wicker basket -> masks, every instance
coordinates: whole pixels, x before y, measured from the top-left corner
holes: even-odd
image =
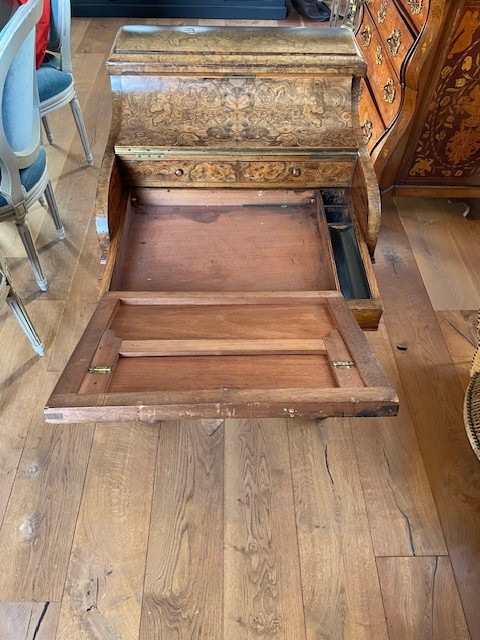
[[[464,420],[466,431],[472,447],[476,455],[480,460],[480,345],[473,359],[471,370],[471,380],[467,389],[464,404]],[[477,327],[477,333],[480,342],[480,312]]]

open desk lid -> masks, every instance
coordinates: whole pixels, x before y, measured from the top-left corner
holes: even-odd
[[[156,74],[217,72],[247,75],[265,72],[301,75],[307,73],[322,73],[365,76],[366,65],[358,50],[353,34],[345,28],[318,28],[290,27],[275,28],[255,27],[222,27],[125,25],[118,32],[107,65],[110,74]]]
[[[354,319],[343,297],[338,292],[212,293],[107,292],[101,301],[48,402],[45,412],[47,422],[155,421],[159,419],[304,416],[315,417],[396,415],[398,401],[363,333]]]

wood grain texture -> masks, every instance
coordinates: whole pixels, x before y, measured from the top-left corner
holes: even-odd
[[[45,426],[42,414],[42,408],[56,381],[57,373],[48,373],[35,406],[34,416],[26,440],[0,534],[0,553],[3,559],[3,568],[0,574],[0,601],[61,601],[66,573],[93,435],[93,425],[70,425],[65,429]]]
[[[470,640],[469,634],[459,597],[456,591],[455,581],[449,558],[438,557],[412,558],[393,557],[377,559],[377,563],[388,625],[389,640]]]
[[[436,310],[474,309],[480,307],[480,293],[472,280],[464,261],[464,251],[457,244],[451,234],[446,230],[443,220],[444,212],[440,201],[434,200],[417,200],[409,198],[401,198],[398,203],[399,211],[401,219],[414,253],[416,261],[433,307]],[[458,286],[458,281],[462,281],[462,287]]]
[[[26,602],[0,602],[0,637],[4,640],[50,640],[54,639],[60,611],[60,602]]]
[[[63,312],[57,336],[48,356],[48,371],[62,371],[66,365],[86,325],[90,319],[96,307],[98,300],[98,286],[100,273],[99,262],[99,249],[93,217],[91,217],[83,244],[73,276]]]
[[[338,638],[345,640],[387,640],[387,632],[370,533],[349,424],[345,420],[317,422],[295,420],[288,424],[300,559],[307,640]]]
[[[1,327],[0,340],[4,347],[1,352],[0,427],[0,522],[3,518],[16,471],[36,405],[36,398],[40,394],[46,373],[47,365],[46,358],[39,358],[31,349],[30,344],[10,312]],[[60,301],[35,300],[27,305],[27,310],[47,350],[51,348],[58,326],[64,303]]]
[[[71,555],[56,640],[83,640],[119,638],[123,640],[138,640],[146,555],[158,431],[150,426],[124,425],[97,426]]]
[[[373,543],[376,556],[447,555],[443,536],[414,428],[386,329],[382,323],[378,332],[370,332],[368,336],[371,346],[379,356],[383,369],[400,398],[400,412],[395,420],[376,418],[360,421],[350,420],[351,427]]]
[[[224,637],[234,640],[251,640],[260,638],[305,639],[305,627],[301,593],[300,571],[294,519],[294,512],[287,433],[285,420],[263,421],[227,421],[225,425],[225,482]]]
[[[223,637],[223,480],[224,476],[223,449],[224,426],[221,420],[194,422],[165,422],[160,428],[157,463],[153,498],[143,601],[140,640],[159,638],[163,640],[198,640]]]
[[[470,370],[473,356],[478,344],[477,332],[476,329],[478,317],[478,310],[470,311],[437,311],[436,314],[441,330],[452,360],[454,364],[461,382],[463,389],[466,390],[470,380]]]
[[[326,246],[330,239],[320,234],[316,219],[312,217],[314,206],[311,202],[301,206],[268,205],[202,206],[201,192],[197,198],[197,206],[184,207],[178,206],[159,207],[142,205],[133,208],[118,286],[119,290],[146,291],[295,291],[313,290],[320,291],[335,289],[334,266],[330,261]]]
[[[397,365],[401,378],[435,501],[472,638],[476,640],[480,637],[480,611],[478,607],[478,577],[480,573],[480,468],[466,436],[462,419],[463,391],[430,302],[407,237],[392,202],[384,204],[388,212],[385,218],[380,244],[377,251],[376,276],[386,309],[385,322],[394,351]],[[395,345],[403,345],[403,350],[396,349]]]

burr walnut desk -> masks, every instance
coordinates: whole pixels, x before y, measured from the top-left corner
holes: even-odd
[[[111,133],[102,166],[96,202],[97,226],[105,268],[99,305],[44,411],[48,422],[71,422],[241,417],[394,415],[398,401],[359,327],[376,329],[382,310],[371,266],[380,220],[379,192],[357,118],[358,84],[366,69],[351,33],[345,29],[149,27],[126,26],[119,31],[108,64],[114,99]]]

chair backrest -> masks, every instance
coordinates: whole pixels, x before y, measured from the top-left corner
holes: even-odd
[[[51,14],[49,36],[47,48],[49,52],[60,53],[60,66],[61,70],[68,73],[72,73],[70,42],[71,10],[70,0],[51,0]]]
[[[3,196],[15,204],[23,201],[24,197],[18,169],[30,166],[36,159],[40,145],[40,119],[39,102],[35,71],[35,27],[42,13],[42,0],[30,0],[25,4],[20,6],[0,34],[0,164],[1,174],[0,191]]]

